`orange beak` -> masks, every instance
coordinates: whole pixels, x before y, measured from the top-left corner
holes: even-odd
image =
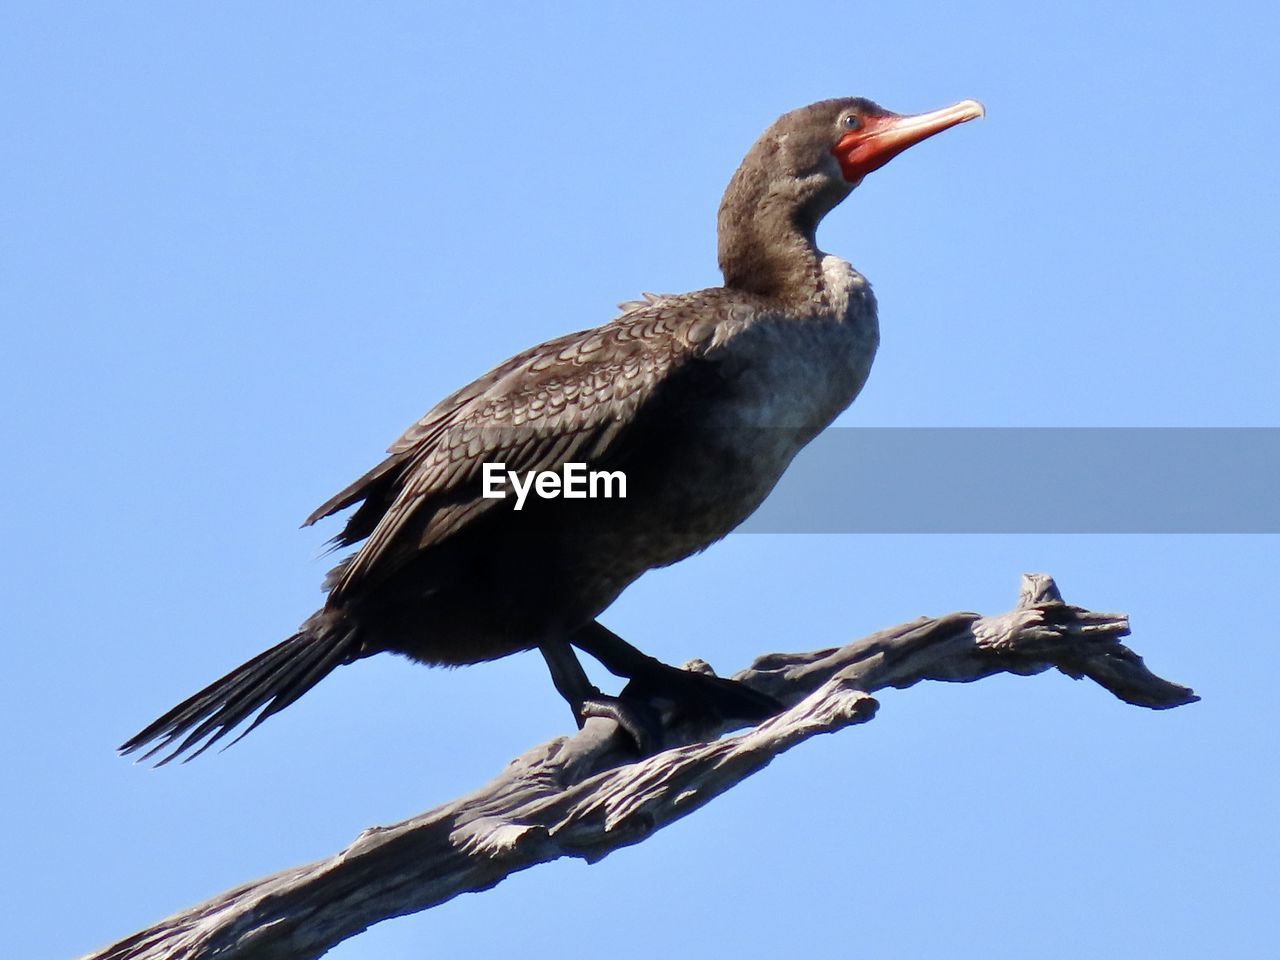
[[[861,127],[846,134],[838,141],[832,151],[838,160],[845,180],[856,185],[868,174],[880,168],[906,149],[933,135],[958,124],[985,116],[985,110],[981,103],[973,100],[966,100],[951,106],[925,114],[906,116],[889,113],[864,117]]]

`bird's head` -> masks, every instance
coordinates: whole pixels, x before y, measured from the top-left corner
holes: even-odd
[[[829,147],[827,151],[838,164],[840,178],[853,188],[857,186],[866,175],[880,168],[906,149],[935,134],[956,125],[985,115],[984,107],[978,101],[966,100],[945,108],[919,115],[900,115],[887,110],[868,100],[854,98],[834,102],[826,109],[828,127],[835,126],[835,134],[828,134]]]
[[[821,101],[790,112],[777,119],[752,146],[728,186],[720,207],[721,263],[725,267],[725,244],[736,246],[753,234],[755,243],[790,227],[811,237],[819,221],[871,173],[914,144],[955,125],[984,116],[984,107],[971,99],[926,114],[898,115],[865,98],[843,98]]]

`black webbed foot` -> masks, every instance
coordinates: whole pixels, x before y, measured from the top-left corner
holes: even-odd
[[[782,711],[785,706],[774,698],[738,682],[707,673],[673,667],[655,660],[653,666],[633,678],[624,690],[623,697],[649,699],[664,698],[674,702],[677,717],[761,721]]]
[[[739,682],[715,676],[708,667],[706,672],[676,668],[641,652],[596,620],[581,627],[571,635],[570,642],[599,660],[613,673],[627,677],[630,682],[622,694],[624,698],[651,701],[665,699],[675,702],[677,715],[733,720],[758,721],[781,712],[783,705],[770,696],[754,690]]]
[[[672,704],[673,720],[747,721],[756,722],[781,712],[784,704],[739,682],[715,676],[707,666],[705,671],[676,668],[646,655],[595,621],[573,632],[570,641],[549,641],[539,644],[558,690],[567,699],[580,726],[590,717],[602,717],[614,720],[642,757],[663,749],[665,738],[661,714],[663,700]],[[572,651],[570,642],[591,654],[613,672],[630,679],[620,698],[603,695],[589,680]]]

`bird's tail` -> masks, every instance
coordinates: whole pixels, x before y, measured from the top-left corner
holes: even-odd
[[[294,702],[338,666],[360,658],[360,646],[352,626],[324,609],[307,620],[296,634],[244,663],[164,714],[118,748],[121,754],[130,754],[149,744],[154,744],[139,758],[140,762],[172,747],[155,765],[163,765],[191,750],[185,761],[201,754],[256,711],[264,707],[251,724],[230,743],[234,743],[271,716]]]

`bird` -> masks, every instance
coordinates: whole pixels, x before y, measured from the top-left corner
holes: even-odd
[[[859,96],[818,101],[778,117],[751,146],[723,193],[716,224],[722,285],[683,294],[645,294],[604,325],[562,336],[525,350],[443,399],[392,443],[385,459],[312,512],[304,527],[355,506],[332,544],[356,549],[327,573],[325,603],[292,634],[169,710],[118,748],[161,764],[196,757],[251,718],[231,744],[295,701],[338,667],[384,652],[429,665],[465,666],[537,648],[580,727],[592,716],[617,720],[620,735],[642,754],[662,746],[658,706],[756,722],[781,708],[772,698],[730,679],[666,664],[626,642],[598,619],[623,590],[648,570],[676,563],[723,538],[759,507],[798,452],[854,400],[866,381],[879,345],[877,302],[868,280],[847,262],[818,248],[815,234],[821,221],[873,172],[916,143],[986,112],[972,99],[927,113],[901,116]],[[569,466],[625,484],[625,495],[570,496]],[[629,681],[618,696],[604,694],[588,680],[578,651]],[[521,503],[498,482],[507,478],[528,495]],[[533,489],[534,477],[564,475]]]

